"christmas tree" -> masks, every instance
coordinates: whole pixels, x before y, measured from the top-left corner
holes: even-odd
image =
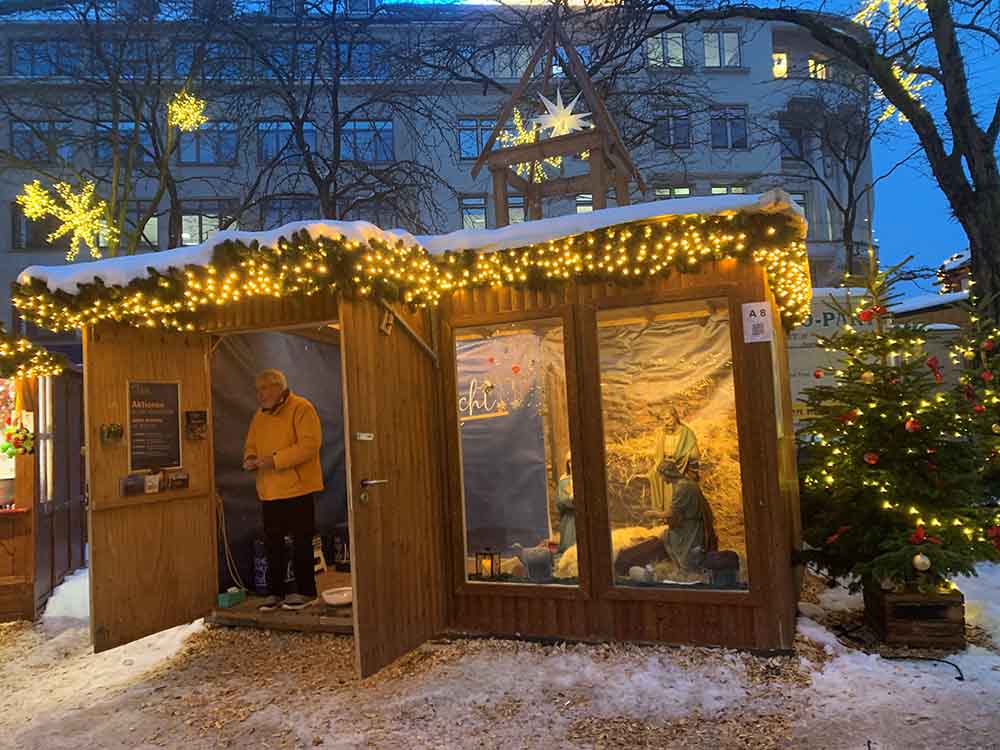
[[[848,322],[832,336],[818,339],[822,347],[837,354],[840,364],[815,370],[816,385],[806,390],[808,416],[800,433],[800,478],[805,540],[809,548],[803,555],[833,576],[850,578],[852,590],[864,585],[935,590],[959,573],[974,574],[974,563],[997,555],[995,512],[985,505],[982,476],[984,446],[970,426],[962,395],[944,387],[939,360],[926,354],[924,325],[891,323],[888,307],[897,296],[892,289],[899,280],[901,265],[882,271],[871,253],[866,275],[848,280],[848,284],[864,288],[863,296],[832,305]]]

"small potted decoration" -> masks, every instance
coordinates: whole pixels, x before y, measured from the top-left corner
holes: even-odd
[[[19,421],[15,421],[8,417],[3,433],[3,439],[0,443],[0,452],[11,458],[17,455],[33,453],[35,438],[34,434]]]

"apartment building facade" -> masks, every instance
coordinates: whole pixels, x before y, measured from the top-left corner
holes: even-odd
[[[222,227],[269,229],[290,221],[322,217],[366,220],[419,233],[495,227],[488,174],[472,177],[471,168],[494,125],[497,113],[529,62],[532,25],[489,6],[398,6],[376,12],[362,0],[352,0],[341,19],[300,18],[297,7],[274,3],[228,25],[213,23],[200,38],[196,24],[144,23],[142,29],[95,41],[92,28],[81,45],[78,20],[22,19],[6,23],[0,31],[0,280],[4,323],[17,325],[6,300],[9,284],[26,265],[64,263],[67,242],[46,239],[54,224],[27,219],[16,199],[26,183],[93,178],[99,194],[114,186],[135,251],[145,252],[204,241]],[[810,225],[808,242],[815,286],[832,285],[842,273],[845,259],[840,208],[873,179],[867,157],[847,175],[823,144],[814,123],[858,99],[823,49],[798,29],[743,19],[718,26],[673,26],[655,17],[643,38],[623,32],[610,50],[614,29],[581,26],[573,41],[609,104],[647,184],[642,195],[633,183],[633,201],[758,191],[781,186],[803,207]],[[182,86],[207,99],[209,120],[198,131],[167,136],[155,121],[169,94]],[[591,196],[579,195],[546,203],[545,216],[591,211]],[[547,96],[557,88],[567,100],[577,93],[557,65]],[[864,238],[870,203],[859,204],[856,232]],[[511,195],[511,221],[525,220],[520,196]],[[583,163],[570,159],[551,168],[570,175]],[[325,23],[323,42],[299,33]],[[133,118],[114,104],[139,101]],[[528,129],[533,115],[526,103],[520,111]],[[97,59],[105,65],[102,77],[89,72]],[[351,24],[364,25],[364,36],[351,36]],[[105,55],[118,55],[110,78]],[[440,29],[461,29],[463,38],[449,36]],[[114,88],[118,94],[100,102],[104,91]]]

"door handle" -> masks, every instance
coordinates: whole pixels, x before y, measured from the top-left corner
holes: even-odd
[[[362,479],[360,482],[361,491],[358,497],[359,503],[366,504],[368,500],[368,487],[378,485],[387,484],[389,480],[383,479]]]

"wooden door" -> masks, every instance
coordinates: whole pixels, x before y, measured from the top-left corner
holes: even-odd
[[[121,497],[120,480],[129,474],[127,384],[131,381],[180,382],[179,411],[205,411],[211,419],[208,335],[182,334],[103,325],[84,332],[85,378],[84,384],[89,508],[91,631],[95,651],[102,651],[207,614],[213,605],[217,586],[216,522],[212,465],[212,428],[202,440],[188,440],[181,435],[182,468],[189,474],[190,487],[152,494]],[[119,439],[101,438],[101,425],[121,425],[126,435]]]
[[[440,632],[445,624],[444,528],[441,465],[443,457],[439,401],[439,373],[434,352],[420,342],[430,341],[428,320],[416,316],[396,321],[388,335],[379,329],[386,309],[368,300],[343,300],[340,307],[345,423],[356,659],[359,675],[367,677]],[[385,480],[364,488],[362,482]]]
[[[67,412],[66,433],[64,441],[65,459],[67,468],[70,509],[69,567],[72,572],[85,564],[84,551],[86,536],[86,521],[84,480],[85,468],[83,456],[84,433],[83,416],[83,379],[78,373],[68,373],[63,375],[67,390]]]

